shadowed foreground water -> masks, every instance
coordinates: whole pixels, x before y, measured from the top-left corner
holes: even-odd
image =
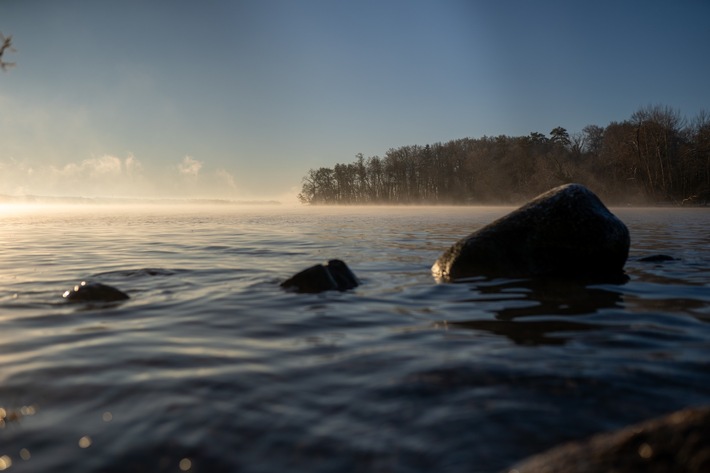
[[[0,471],[147,472],[294,471],[309,472],[493,472],[558,443],[650,418],[687,406],[710,404],[710,212],[706,209],[613,209],[631,230],[632,246],[626,269],[630,279],[625,285],[583,285],[503,279],[475,279],[459,284],[435,284],[430,265],[448,245],[511,209],[505,208],[159,208],[79,207],[71,209],[17,209],[0,215],[0,409]],[[283,292],[278,283],[303,268],[336,257],[345,260],[364,284],[353,291],[309,295]],[[83,279],[113,285],[130,294],[131,300],[106,304],[66,304],[60,295]],[[660,254],[674,256],[674,261],[642,262],[642,257]]]

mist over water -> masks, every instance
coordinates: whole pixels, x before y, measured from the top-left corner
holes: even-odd
[[[266,206],[81,206],[2,206],[0,218],[0,408],[5,409],[0,429],[0,457],[11,462],[10,471],[167,471],[401,471],[494,472],[550,446],[710,400],[710,378],[706,362],[710,353],[710,213],[705,209],[612,209],[630,228],[632,243],[625,285],[583,285],[522,280],[480,278],[458,284],[435,284],[429,267],[448,245],[511,210],[506,207],[316,207]],[[344,259],[364,284],[352,291],[306,295],[283,292],[278,283],[303,268],[332,258]],[[127,292],[132,299],[120,304],[65,304],[60,294],[82,280],[102,282]],[[668,262],[642,262],[641,257],[660,254],[674,257]]]

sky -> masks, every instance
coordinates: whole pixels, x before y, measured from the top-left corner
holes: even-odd
[[[308,169],[354,161],[357,153],[382,156],[392,147],[498,135],[520,136],[564,126],[571,134],[590,124],[602,126],[629,118],[634,111],[649,105],[670,106],[689,118],[710,109],[710,27],[710,0],[535,0],[153,0],[0,0],[0,33],[12,36],[15,52],[6,52],[3,59],[17,64],[0,75],[0,194],[140,198],[209,198],[294,201]]]

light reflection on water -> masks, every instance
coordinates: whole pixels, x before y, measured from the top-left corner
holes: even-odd
[[[178,471],[189,464],[190,471],[496,471],[523,457],[558,443],[691,405],[709,403],[710,381],[706,362],[710,349],[710,213],[705,209],[615,209],[631,230],[632,250],[626,270],[631,280],[625,284],[589,285],[481,278],[460,284],[435,284],[428,268],[450,243],[511,210],[507,208],[154,208],[82,208],[5,213],[0,216],[0,404],[9,413],[33,405],[33,416],[17,416],[0,429],[0,456],[8,456],[13,471]],[[302,268],[334,257],[344,259],[365,284],[351,292],[302,295],[282,292],[277,283]],[[68,305],[61,300],[62,292],[85,278],[113,285],[130,294],[131,300],[120,304]],[[660,263],[641,262],[642,256],[665,253],[677,259]]]

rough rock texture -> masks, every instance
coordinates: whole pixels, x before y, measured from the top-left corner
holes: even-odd
[[[343,261],[335,259],[328,261],[327,265],[320,264],[307,268],[281,283],[282,288],[301,293],[316,293],[331,290],[345,291],[356,287],[360,284],[357,278]]]
[[[620,220],[609,211],[595,194],[580,184],[567,184],[553,189],[537,197],[520,208],[484,227],[457,242],[440,256],[432,268],[432,272],[439,281],[453,281],[457,279],[474,276],[511,277],[540,277],[587,278],[615,280],[623,277],[623,267],[628,256],[630,241],[628,229]]]
[[[506,470],[505,473],[605,473],[609,472],[622,473],[642,472],[649,473],[703,473],[710,472],[710,408],[705,407],[684,410],[611,433],[597,435],[586,441],[566,444],[530,458]]]
[[[79,285],[75,285],[73,289],[65,291],[63,295],[64,299],[71,302],[112,302],[126,300],[130,298],[127,294],[111,286],[95,282],[90,283],[83,280]]]

